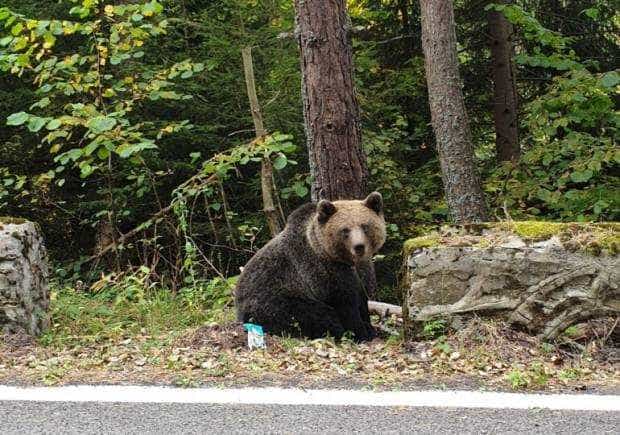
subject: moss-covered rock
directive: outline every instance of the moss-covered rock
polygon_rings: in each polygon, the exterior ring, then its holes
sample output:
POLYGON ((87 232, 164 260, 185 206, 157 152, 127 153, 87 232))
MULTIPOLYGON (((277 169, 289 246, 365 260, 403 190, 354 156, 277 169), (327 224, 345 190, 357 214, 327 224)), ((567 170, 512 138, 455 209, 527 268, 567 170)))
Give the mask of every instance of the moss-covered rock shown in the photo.
POLYGON ((406 256, 419 249, 441 246, 456 246, 487 247, 500 246, 515 236, 528 245, 548 240, 555 237, 566 249, 572 252, 580 251, 594 255, 600 255, 605 254, 614 255, 620 252, 620 223, 616 222, 592 223, 567 223, 536 221, 515 221, 511 222, 483 223, 460 226, 447 226, 438 231, 431 234, 410 239, 404 243, 403 251, 406 256))
POLYGON ((547 338, 554 338, 572 324, 591 317, 614 316, 620 314, 620 224, 611 223, 501 222, 443 228, 435 233, 409 240, 404 244, 405 264, 403 313, 407 313, 410 330, 430 320, 447 317, 453 319, 468 315, 501 317, 547 338))
POLYGON ((430 235, 422 236, 406 240, 403 248, 405 255, 407 255, 416 250, 422 248, 427 248, 439 245, 441 240, 439 234, 432 234, 430 235))
POLYGON ((9 332, 23 331, 33 335, 39 335, 49 324, 48 307, 49 303, 47 258, 40 231, 36 224, 21 219, 3 218, 0 224, 0 331, 9 332))

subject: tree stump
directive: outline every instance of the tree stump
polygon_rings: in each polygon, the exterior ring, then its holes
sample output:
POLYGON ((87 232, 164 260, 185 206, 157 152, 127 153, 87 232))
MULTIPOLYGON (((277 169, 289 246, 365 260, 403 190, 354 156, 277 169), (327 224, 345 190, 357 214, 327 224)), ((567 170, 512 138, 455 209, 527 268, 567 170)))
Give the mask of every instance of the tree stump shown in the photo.
POLYGON ((49 317, 48 313, 49 301, 47 255, 38 226, 31 222, 9 218, 0 218, 0 329, 5 333, 25 332, 32 335, 38 335, 49 326, 49 317))
POLYGON ((406 295, 403 308, 411 330, 419 330, 425 322, 438 318, 457 320, 464 316, 499 317, 524 328, 544 339, 553 339, 572 325, 591 318, 620 315, 620 224, 563 224, 544 222, 513 222, 494 224, 484 224, 455 228, 448 228, 439 233, 410 240, 405 245, 405 273, 406 295))

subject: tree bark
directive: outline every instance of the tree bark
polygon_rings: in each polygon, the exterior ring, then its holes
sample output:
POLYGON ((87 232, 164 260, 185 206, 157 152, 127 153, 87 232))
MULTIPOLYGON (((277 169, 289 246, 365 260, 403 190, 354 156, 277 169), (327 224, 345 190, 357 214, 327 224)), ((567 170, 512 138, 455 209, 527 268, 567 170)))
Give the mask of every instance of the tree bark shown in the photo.
MULTIPOLYGON (((263 157, 261 165, 261 185, 263 204, 263 209, 272 236, 276 235, 282 230, 283 225, 275 205, 274 197, 276 196, 275 188, 273 180, 273 167, 269 157, 263 157)), ((246 86, 249 99, 251 112, 255 128, 256 137, 260 138, 266 135, 259 103, 256 91, 251 47, 246 47, 242 49, 242 56, 246 86)))
POLYGON ((498 162, 505 161, 517 161, 520 155, 520 150, 518 136, 518 97, 516 89, 516 79, 513 58, 513 49, 512 44, 513 26, 500 11, 489 11, 488 18, 491 54, 491 65, 494 87, 493 114, 496 136, 496 153, 498 162))
POLYGON ((421 0, 422 40, 432 122, 436 138, 446 199, 451 215, 455 222, 460 223, 483 221, 487 219, 487 213, 479 177, 476 171, 474 153, 468 118, 465 107, 456 51, 456 39, 453 6, 451 0, 421 0))
POLYGON ((354 91, 352 53, 348 35, 349 24, 344 0, 295 0, 296 14, 296 31, 300 48, 303 105, 310 169, 313 180, 311 195, 314 201, 323 198, 332 200, 341 199, 362 198, 366 196, 368 173, 365 156, 361 147, 361 136, 358 103, 354 91))

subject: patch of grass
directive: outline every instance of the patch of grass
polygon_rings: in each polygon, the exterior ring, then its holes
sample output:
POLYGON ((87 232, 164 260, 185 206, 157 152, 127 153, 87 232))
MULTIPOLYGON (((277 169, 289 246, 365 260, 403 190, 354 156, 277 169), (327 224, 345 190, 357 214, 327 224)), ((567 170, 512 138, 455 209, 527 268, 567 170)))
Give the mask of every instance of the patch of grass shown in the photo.
POLYGON ((573 326, 568 327, 564 332, 564 333, 567 337, 572 338, 576 337, 579 335, 579 331, 577 327, 573 325, 573 326))
POLYGON ((556 349, 555 345, 552 344, 547 342, 543 342, 540 346, 541 352, 546 355, 548 355, 556 351, 556 349))
POLYGON ((533 384, 539 387, 543 387, 546 386, 550 378, 550 376, 545 369, 545 366, 541 363, 537 361, 533 363, 529 371, 530 377, 533 384))
POLYGON ((558 374, 558 378, 563 381, 565 382, 572 381, 578 379, 582 374, 580 369, 576 368, 569 368, 561 370, 558 374))
POLYGON ((422 335, 424 338, 431 339, 439 337, 445 335, 447 328, 447 321, 444 319, 433 319, 435 320, 426 321, 423 326, 422 335))
POLYGON ((404 342, 404 337, 402 331, 400 331, 398 335, 390 335, 386 340, 386 345, 392 347, 401 347, 404 342))
POLYGON ((446 341, 446 337, 445 336, 441 336, 438 340, 439 341, 435 344, 435 348, 447 355, 451 354, 453 350, 451 345, 446 341))
POLYGON ((289 337, 282 337, 280 343, 284 349, 288 352, 289 352, 295 349, 303 344, 302 340, 298 338, 287 336, 289 337))
MULTIPOLYGON (((45 346, 61 347, 92 343, 108 340, 116 340, 137 334, 141 334, 156 337, 198 326, 212 320, 220 320, 231 316, 224 294, 226 290, 218 289, 217 303, 200 293, 201 288, 193 289, 194 295, 190 297, 187 293, 175 296, 170 290, 153 285, 146 285, 141 277, 133 276, 119 280, 107 279, 106 283, 99 282, 88 291, 80 292, 68 286, 54 286, 51 292, 51 327, 39 340, 45 346)), ((149 347, 161 344, 154 337, 152 342, 148 342, 149 347)), ((230 291, 226 299, 231 302, 230 291)))
POLYGON ((189 376, 181 376, 175 379, 174 378, 173 384, 176 386, 183 388, 195 388, 200 386, 200 382, 197 380, 189 376))
POLYGON ((511 388, 516 390, 526 388, 529 384, 527 377, 524 373, 517 369, 511 371, 506 375, 506 379, 509 381, 511 388))

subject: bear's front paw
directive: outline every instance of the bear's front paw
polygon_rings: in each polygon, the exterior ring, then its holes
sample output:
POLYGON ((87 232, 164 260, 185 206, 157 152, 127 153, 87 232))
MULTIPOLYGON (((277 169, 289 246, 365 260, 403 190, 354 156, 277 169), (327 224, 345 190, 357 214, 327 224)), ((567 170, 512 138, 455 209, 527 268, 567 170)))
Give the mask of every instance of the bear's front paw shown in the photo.
POLYGON ((354 340, 358 343, 363 342, 370 341, 377 336, 375 331, 374 328, 370 327, 365 327, 354 334, 354 340))

